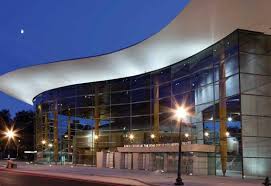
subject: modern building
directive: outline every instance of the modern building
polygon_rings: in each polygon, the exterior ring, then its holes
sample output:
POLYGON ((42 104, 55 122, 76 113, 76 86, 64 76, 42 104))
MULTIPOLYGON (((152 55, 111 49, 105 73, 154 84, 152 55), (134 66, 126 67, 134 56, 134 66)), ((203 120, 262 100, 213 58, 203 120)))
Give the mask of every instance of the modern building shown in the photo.
POLYGON ((178 143, 182 139, 182 170, 183 174, 206 175, 220 175, 224 174, 232 176, 249 177, 266 176, 271 174, 271 136, 269 126, 271 119, 271 57, 271 29, 270 10, 271 2, 267 0, 229 0, 225 1, 207 0, 203 2, 198 0, 191 0, 185 9, 162 31, 138 44, 110 54, 39 65, 21 69, 0 76, 0 90, 28 103, 33 104, 36 110, 36 144, 38 161, 84 164, 100 167, 172 171, 177 171, 178 143), (183 122, 179 122, 174 115, 174 111, 178 105, 186 105, 190 114, 183 122), (179 126, 183 129, 179 138, 179 126))

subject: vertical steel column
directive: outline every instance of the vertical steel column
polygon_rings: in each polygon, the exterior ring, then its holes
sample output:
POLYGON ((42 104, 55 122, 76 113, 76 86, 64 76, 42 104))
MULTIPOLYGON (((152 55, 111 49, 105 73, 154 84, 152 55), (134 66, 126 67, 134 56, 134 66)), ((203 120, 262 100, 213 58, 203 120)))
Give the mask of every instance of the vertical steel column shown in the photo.
POLYGON ((221 161, 221 165, 223 176, 227 175, 226 174, 227 164, 227 138, 226 134, 227 130, 227 125, 226 121, 227 117, 226 98, 226 86, 225 67, 225 61, 223 60, 220 61, 219 70, 219 97, 219 107, 220 127, 220 149, 221 161))
POLYGON ((58 146, 58 114, 57 103, 55 104, 54 119, 54 139, 53 143, 54 153, 54 160, 56 164, 58 160, 58 149, 59 151, 58 146))
POLYGON ((154 82, 154 106, 153 104, 154 108, 154 122, 153 131, 155 136, 154 141, 156 143, 160 142, 159 141, 160 136, 159 121, 159 83, 157 79, 154 82))

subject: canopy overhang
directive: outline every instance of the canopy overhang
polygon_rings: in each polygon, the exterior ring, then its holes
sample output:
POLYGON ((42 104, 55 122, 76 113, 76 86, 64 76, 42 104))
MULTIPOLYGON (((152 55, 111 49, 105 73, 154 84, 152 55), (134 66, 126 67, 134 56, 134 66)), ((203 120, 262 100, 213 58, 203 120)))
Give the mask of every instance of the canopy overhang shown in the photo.
POLYGON ((95 57, 89 57, 33 66, 16 70, 0 76, 0 90, 5 93, 27 103, 32 104, 32 99, 39 94, 45 91, 52 89, 70 85, 114 79, 137 75, 159 69, 180 61, 193 55, 213 44, 232 32, 238 28, 243 29, 256 31, 270 33, 271 21, 271 13, 270 9, 271 5, 271 0, 203 0, 191 0, 184 10, 166 27, 155 35, 135 45, 119 51, 112 53, 95 57))

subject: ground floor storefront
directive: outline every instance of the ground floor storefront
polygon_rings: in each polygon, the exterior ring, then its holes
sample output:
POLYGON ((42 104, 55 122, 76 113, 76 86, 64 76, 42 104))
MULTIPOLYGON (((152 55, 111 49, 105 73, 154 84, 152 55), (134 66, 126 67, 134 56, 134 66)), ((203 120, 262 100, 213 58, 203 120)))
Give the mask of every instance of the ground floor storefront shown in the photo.
MULTIPOLYGON (((97 168, 110 168, 121 169, 142 170, 152 171, 169 172, 176 172, 178 167, 178 144, 159 144, 155 145, 128 145, 124 147, 118 147, 116 152, 107 152, 105 151, 97 152, 97 168)), ((195 144, 189 144, 187 145, 182 145, 182 151, 181 155, 182 159, 181 169, 183 174, 190 175, 215 175, 215 160, 214 156, 215 152, 215 146, 211 145, 195 144)))

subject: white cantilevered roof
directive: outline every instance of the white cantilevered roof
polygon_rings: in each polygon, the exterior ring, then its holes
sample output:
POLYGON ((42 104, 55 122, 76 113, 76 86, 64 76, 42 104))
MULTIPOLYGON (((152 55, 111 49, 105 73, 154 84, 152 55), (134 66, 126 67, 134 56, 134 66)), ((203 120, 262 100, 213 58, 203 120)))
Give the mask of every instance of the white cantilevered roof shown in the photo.
POLYGON ((69 60, 65 61, 39 65, 20 69, 10 72, 0 76, 0 90, 5 93, 14 97, 27 103, 32 104, 32 99, 37 95, 45 91, 56 88, 76 84, 113 79, 136 75, 155 70, 177 62, 193 55, 218 41, 238 28, 263 32, 270 32, 271 24, 271 13, 270 9, 271 5, 271 0, 192 0, 185 8, 170 24, 155 35, 134 46, 109 54, 93 57, 69 60))

